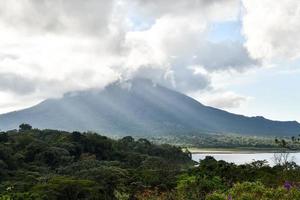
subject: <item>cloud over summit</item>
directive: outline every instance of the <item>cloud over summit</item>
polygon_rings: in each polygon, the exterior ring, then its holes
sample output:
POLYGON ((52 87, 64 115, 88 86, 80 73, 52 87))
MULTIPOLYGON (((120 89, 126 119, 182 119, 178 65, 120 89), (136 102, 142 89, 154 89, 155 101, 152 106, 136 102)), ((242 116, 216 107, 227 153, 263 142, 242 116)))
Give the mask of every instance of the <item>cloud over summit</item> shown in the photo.
MULTIPOLYGON (((54 0, 50 1, 44 0, 2 0, 0 4, 0 29, 5 31, 0 31, 0 91, 11 95, 26 96, 26 99, 41 99, 58 96, 70 91, 102 87, 118 79, 128 79, 136 77, 142 77, 149 78, 168 87, 187 93, 203 90, 212 90, 211 73, 233 70, 241 72, 259 64, 263 58, 283 53, 290 57, 296 57, 297 44, 294 49, 286 48, 275 48, 284 46, 283 41, 291 43, 290 39, 285 38, 277 42, 276 38, 285 34, 285 30, 291 30, 274 26, 270 16, 259 25, 253 24, 265 12, 263 2, 261 9, 253 9, 254 3, 245 0, 241 2, 237 0, 179 0, 175 1, 167 0, 162 1, 136 0, 54 0), (243 20, 243 32, 246 42, 237 39, 233 40, 214 41, 209 38, 212 24, 243 20), (275 27, 271 38, 265 38, 271 30, 267 27, 275 27), (244 17, 240 18, 242 6, 246 9, 244 17)), ((290 9, 295 20, 284 26, 296 26, 297 12, 292 8, 283 7, 283 9, 290 9)), ((272 3, 276 9, 275 17, 280 18, 282 12, 276 3, 272 3)), ((295 32, 291 31, 292 36, 297 37, 295 32)))

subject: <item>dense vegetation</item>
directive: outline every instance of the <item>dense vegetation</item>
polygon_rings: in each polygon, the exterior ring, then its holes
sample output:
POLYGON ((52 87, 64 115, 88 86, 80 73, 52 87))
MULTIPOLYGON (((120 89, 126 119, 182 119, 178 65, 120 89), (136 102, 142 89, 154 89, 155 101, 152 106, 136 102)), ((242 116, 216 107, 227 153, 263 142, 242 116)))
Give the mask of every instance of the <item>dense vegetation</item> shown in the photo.
MULTIPOLYGON (((155 143, 164 143, 173 144, 181 146, 193 147, 200 148, 247 148, 260 149, 258 148, 267 149, 278 149, 278 144, 274 141, 274 137, 265 137, 249 136, 233 134, 187 134, 183 135, 169 135, 150 137, 144 136, 155 143)), ((283 139, 287 141, 287 142, 291 140, 291 138, 283 137, 278 137, 279 140, 283 139)))
POLYGON ((92 133, 83 133, 75 132, 71 133, 53 130, 44 130, 32 129, 30 125, 22 124, 19 131, 0 132, 0 192, 3 198, 24 199, 123 199, 134 198, 138 193, 148 188, 158 188, 160 192, 176 187, 176 176, 183 169, 194 164, 191 160, 189 153, 183 153, 181 148, 168 145, 155 145, 144 139, 135 140, 129 136, 118 140, 114 140, 92 133))
POLYGON ((104 200, 232 200, 286 200, 299 200, 300 167, 293 163, 271 167, 263 161, 257 161, 250 164, 240 165, 218 161, 211 157, 207 157, 196 166, 192 160, 189 152, 183 152, 181 148, 169 145, 156 145, 145 139, 136 140, 129 136, 116 140, 111 139, 93 133, 65 132, 53 130, 44 130, 32 129, 30 125, 23 124, 19 130, 0 132, 0 200, 22 199, 55 200, 97 199, 104 200))

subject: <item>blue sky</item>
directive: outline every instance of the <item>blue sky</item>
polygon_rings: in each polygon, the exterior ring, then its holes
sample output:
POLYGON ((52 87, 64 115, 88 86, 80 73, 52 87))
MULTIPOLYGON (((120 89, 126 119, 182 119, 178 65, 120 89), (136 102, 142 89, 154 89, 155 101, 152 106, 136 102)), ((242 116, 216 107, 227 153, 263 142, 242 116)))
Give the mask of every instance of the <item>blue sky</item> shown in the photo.
POLYGON ((245 40, 241 33, 241 21, 239 20, 229 20, 231 21, 220 22, 211 24, 210 26, 209 39, 216 42, 230 40, 235 41, 239 41, 243 43, 245 40))
POLYGON ((300 93, 298 92, 300 83, 299 76, 300 78, 300 71, 294 71, 287 67, 279 69, 278 68, 264 69, 260 69, 253 73, 254 74, 244 75, 245 80, 238 84, 232 85, 227 88, 245 96, 251 97, 247 104, 241 106, 241 107, 230 110, 237 113, 242 113, 246 115, 257 116, 255 115, 264 116, 267 118, 279 120, 296 120, 300 121, 299 112, 300 114, 300 93))
MULTIPOLYGON (((300 82, 300 59, 293 60, 279 61, 275 59, 271 61, 271 66, 266 67, 262 65, 257 67, 256 69, 242 72, 234 81, 235 77, 230 77, 233 83, 224 87, 226 89, 249 98, 243 106, 243 104, 236 108, 229 108, 226 110, 236 113, 251 116, 263 116, 270 119, 287 121, 285 120, 295 120, 300 121, 300 94, 299 90, 300 82)), ((214 42, 227 41, 229 40, 244 43, 246 38, 241 34, 242 28, 241 22, 238 18, 238 20, 229 21, 211 24, 211 31, 209 34, 209 39, 214 42)))

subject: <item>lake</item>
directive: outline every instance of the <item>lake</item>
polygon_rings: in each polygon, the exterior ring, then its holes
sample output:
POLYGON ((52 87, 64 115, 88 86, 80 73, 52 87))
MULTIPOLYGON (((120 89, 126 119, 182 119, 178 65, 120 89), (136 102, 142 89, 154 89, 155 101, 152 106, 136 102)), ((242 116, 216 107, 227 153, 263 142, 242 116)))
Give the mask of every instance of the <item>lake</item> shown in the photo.
MULTIPOLYGON (((207 156, 212 156, 217 160, 223 160, 227 162, 231 162, 237 164, 242 164, 249 163, 255 160, 267 160, 270 165, 273 166, 274 164, 274 153, 238 153, 240 152, 234 153, 213 153, 207 152, 209 153, 193 153, 192 155, 192 159, 198 162, 200 159, 204 159, 207 156)), ((289 160, 291 160, 291 159, 299 165, 300 165, 300 153, 290 153, 289 156, 289 160)))

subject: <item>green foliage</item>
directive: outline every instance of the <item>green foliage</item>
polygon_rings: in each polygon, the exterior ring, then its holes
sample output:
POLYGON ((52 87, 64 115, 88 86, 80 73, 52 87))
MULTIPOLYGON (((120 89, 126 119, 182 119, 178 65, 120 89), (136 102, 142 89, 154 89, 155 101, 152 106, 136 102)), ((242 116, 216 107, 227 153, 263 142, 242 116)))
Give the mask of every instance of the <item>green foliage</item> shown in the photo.
MULTIPOLYGON (((184 135, 167 135, 161 136, 149 137, 149 140, 159 144, 165 143, 174 144, 181 146, 193 147, 200 148, 236 148, 259 149, 271 149, 269 148, 277 149, 279 148, 273 137, 264 137, 248 136, 232 134, 186 134, 184 135)), ((288 138, 278 138, 281 139, 290 139, 288 138)))
POLYGON ((40 183, 33 187, 32 189, 35 193, 39 194, 42 198, 43 199, 61 199, 67 200, 88 199, 95 199, 100 198, 100 199, 105 197, 105 194, 103 190, 96 182, 88 180, 79 180, 66 177, 54 177, 46 181, 45 183, 40 183))
POLYGON ((188 166, 192 166, 194 163, 188 154, 181 151, 181 148, 168 145, 155 145, 145 139, 136 140, 129 136, 119 140, 115 140, 93 133, 68 132, 53 130, 44 130, 32 129, 30 125, 22 124, 19 131, 16 130, 0 133, 0 199, 104 199, 108 200, 112 199, 132 199, 138 191, 135 186, 138 185, 142 188, 155 187, 161 190, 170 190, 176 186, 176 176, 183 167, 188 166))
POLYGON ((224 185, 221 180, 220 177, 211 177, 213 178, 207 177, 200 177, 196 175, 191 175, 185 174, 181 176, 180 175, 177 186, 177 192, 180 199, 200 199, 198 200, 205 199, 206 195, 215 191, 223 190, 224 189, 224 185))
POLYGON ((288 190, 282 187, 273 188, 269 188, 265 187, 262 183, 258 182, 245 182, 243 183, 238 183, 231 188, 226 194, 224 193, 214 193, 210 195, 207 196, 206 200, 226 200, 230 199, 228 197, 235 200, 296 200, 300 199, 300 193, 299 189, 295 188, 288 190))
POLYGON ((53 130, 41 130, 23 127, 20 131, 15 130, 0 133, 0 200, 19 200, 23 199, 42 200, 71 200, 75 199, 132 200, 250 200, 300 200, 300 167, 294 163, 288 163, 272 167, 268 166, 265 161, 256 161, 250 164, 238 165, 216 160, 212 157, 207 157, 196 166, 192 160, 190 152, 182 151, 181 147, 164 144, 159 145, 151 143, 148 139, 135 139, 130 136, 115 140, 93 133, 68 132, 53 130))
POLYGON ((287 150, 299 150, 300 148, 300 135, 296 137, 295 136, 291 136, 293 137, 287 139, 285 138, 280 139, 276 138, 275 139, 275 143, 281 148, 287 150))

